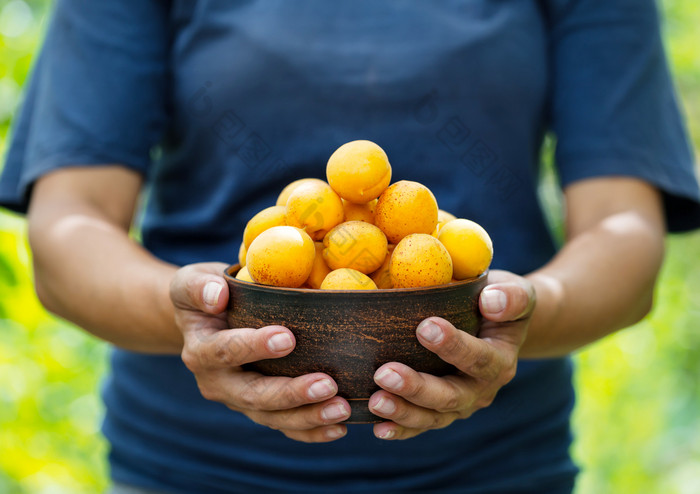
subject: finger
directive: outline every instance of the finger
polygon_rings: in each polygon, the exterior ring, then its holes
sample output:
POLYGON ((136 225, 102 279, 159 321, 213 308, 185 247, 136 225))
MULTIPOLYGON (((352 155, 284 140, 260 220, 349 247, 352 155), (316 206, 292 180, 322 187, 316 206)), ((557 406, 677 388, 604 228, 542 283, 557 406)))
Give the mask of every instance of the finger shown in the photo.
POLYGON ((229 329, 229 325, 225 314, 220 314, 212 315, 190 310, 175 310, 175 323, 187 340, 187 333, 195 333, 191 336, 201 339, 213 334, 219 331, 229 329))
POLYGON ((303 431, 281 429, 281 432, 287 437, 291 439, 307 443, 320 443, 333 441, 344 437, 347 433, 347 427, 342 425, 334 425, 328 426, 318 427, 314 429, 303 431))
POLYGON ((417 406, 445 413, 462 411, 473 407, 484 385, 468 376, 454 375, 440 377, 418 372, 403 364, 394 362, 382 365, 375 373, 374 380, 380 387, 390 393, 398 396, 417 406))
POLYGON ((400 397, 384 391, 375 392, 370 398, 369 403, 370 410, 377 416, 390 420, 399 425, 406 428, 429 430, 443 428, 449 425, 458 418, 466 418, 467 414, 462 417, 462 414, 456 411, 450 412, 439 412, 433 409, 424 408, 407 401, 400 397))
POLYGON ((375 424, 373 431, 376 438, 387 440, 400 440, 413 438, 426 431, 425 429, 412 429, 401 426, 393 422, 382 422, 384 423, 375 424))
POLYGON ((519 278, 515 281, 490 284, 483 289, 479 298, 479 306, 482 314, 486 319, 497 322, 514 321, 528 317, 534 309, 536 300, 535 292, 531 283, 523 278, 519 278))
POLYGON ((170 298, 177 309, 200 311, 211 314, 219 314, 225 310, 228 302, 228 286, 222 275, 226 265, 220 263, 202 263, 185 266, 177 271, 170 285, 170 298))
MULTIPOLYGON (((313 403, 319 403, 334 397, 337 393, 337 386, 334 380, 328 375, 321 373, 308 374, 294 378, 274 376, 264 376, 255 372, 234 372, 219 381, 218 388, 222 390, 222 395, 220 400, 241 410, 278 411, 290 410, 313 403)), ((319 422, 315 425, 336 421, 336 417, 327 411, 328 415, 323 415, 324 422, 319 422)))
POLYGON ((503 340, 499 340, 497 335, 489 339, 478 338, 456 328, 446 320, 438 317, 430 317, 420 323, 416 331, 419 342, 429 350, 435 353, 443 360, 451 364, 464 373, 481 380, 491 381, 495 380, 506 366, 512 366, 517 354, 517 345, 513 343, 510 333, 513 332, 513 328, 504 328, 504 332, 508 334, 503 340))
POLYGON ((247 328, 240 328, 212 331, 207 328, 203 328, 185 333, 185 344, 182 354, 182 359, 190 370, 195 372, 207 369, 232 368, 256 361, 285 356, 292 351, 296 343, 293 333, 287 328, 275 325, 257 329, 247 328))
POLYGON ((295 430, 302 431, 310 430, 318 427, 336 424, 348 419, 350 415, 350 407, 346 400, 338 396, 320 403, 312 404, 285 410, 272 411, 256 410, 241 410, 248 416, 257 423, 271 428, 291 431, 295 430))

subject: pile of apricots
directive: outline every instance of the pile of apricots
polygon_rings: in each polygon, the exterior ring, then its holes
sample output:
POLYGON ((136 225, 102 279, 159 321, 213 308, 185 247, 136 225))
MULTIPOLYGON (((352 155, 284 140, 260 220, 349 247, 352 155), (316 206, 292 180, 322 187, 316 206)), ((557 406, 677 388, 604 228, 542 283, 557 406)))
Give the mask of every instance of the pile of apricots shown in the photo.
POLYGON ((331 155, 326 168, 327 182, 316 178, 307 178, 294 181, 281 191, 275 205, 260 211, 246 225, 238 257, 241 268, 235 276, 241 281, 283 287, 335 290, 356 290, 422 287, 445 284, 478 276, 489 267, 493 254, 492 242, 486 231, 475 222, 460 218, 440 209, 432 192, 420 183, 403 180, 391 184, 392 169, 384 149, 371 141, 358 140, 344 144, 331 155))

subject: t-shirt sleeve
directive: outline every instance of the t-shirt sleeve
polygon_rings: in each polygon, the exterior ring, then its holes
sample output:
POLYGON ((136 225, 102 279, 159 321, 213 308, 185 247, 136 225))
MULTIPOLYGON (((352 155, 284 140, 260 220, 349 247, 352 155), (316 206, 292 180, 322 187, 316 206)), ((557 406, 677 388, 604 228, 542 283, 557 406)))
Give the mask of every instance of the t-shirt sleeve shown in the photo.
POLYGON ((700 195, 693 155, 671 79, 661 39, 658 11, 653 0, 552 0, 548 5, 552 84, 550 106, 550 125, 557 139, 556 159, 562 187, 581 179, 601 176, 633 176, 651 183, 662 191, 669 230, 680 231, 700 227, 700 195))
POLYGON ((26 211, 31 187, 35 180, 49 171, 68 166, 119 164, 145 174, 149 166, 151 149, 160 141, 166 125, 166 86, 168 41, 166 0, 57 0, 41 51, 34 65, 21 106, 14 120, 11 138, 0 183, 0 205, 21 212, 26 211))

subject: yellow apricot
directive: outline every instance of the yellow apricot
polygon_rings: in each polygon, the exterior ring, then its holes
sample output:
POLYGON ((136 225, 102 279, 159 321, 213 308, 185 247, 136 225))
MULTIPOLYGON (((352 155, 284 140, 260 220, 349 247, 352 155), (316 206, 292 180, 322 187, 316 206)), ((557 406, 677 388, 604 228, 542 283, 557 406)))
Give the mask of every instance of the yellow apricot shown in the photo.
POLYGON ((288 287, 300 287, 308 278, 312 269, 316 250, 313 242, 307 233, 301 229, 289 226, 275 226, 263 232, 255 238, 248 249, 246 263, 251 279, 260 284, 288 287))
POLYGON ((310 288, 319 289, 326 275, 331 272, 331 270, 326 263, 323 257, 324 244, 320 242, 314 242, 315 252, 315 256, 311 272, 305 284, 309 286, 310 288))
POLYGON ((329 185, 343 198, 354 203, 366 203, 378 197, 390 183, 392 170, 387 155, 381 147, 371 141, 363 140, 356 140, 340 146, 330 157, 327 164, 326 173, 329 185))
POLYGON ((428 234, 409 234, 398 243, 392 254, 389 267, 393 288, 423 287, 450 283, 452 279, 452 261, 446 248, 435 238, 428 234))
POLYGON ((372 273, 370 277, 375 283, 379 289, 388 289, 393 288, 390 275, 389 266, 391 258, 393 251, 396 246, 393 244, 388 244, 387 254, 382 264, 379 269, 372 273))
POLYGON ((336 226, 324 238, 323 245, 326 247, 323 252, 323 256, 330 269, 350 268, 368 274, 377 270, 383 262, 387 253, 387 240, 383 232, 374 225, 360 221, 349 221, 336 226))
POLYGON ((243 237, 243 242, 247 250, 255 238, 264 231, 272 227, 286 225, 286 210, 284 206, 271 206, 259 212, 249 220, 244 230, 243 237))
POLYGON ((303 229, 316 240, 321 240, 323 234, 342 222, 344 217, 343 205, 340 198, 329 185, 321 181, 304 183, 296 187, 289 196, 286 206, 286 221, 288 225, 303 229))
POLYGON ((377 200, 375 199, 367 203, 362 204, 358 204, 342 199, 345 216, 345 221, 363 221, 374 225, 375 211, 377 200))
POLYGON ((436 199, 428 188, 417 182, 403 180, 393 184, 386 189, 379 198, 375 210, 375 224, 385 233, 390 243, 397 243, 407 235, 415 233, 432 234, 438 222, 438 207, 436 199))
POLYGON ((302 179, 296 180, 286 185, 279 195, 276 201, 276 205, 281 206, 286 206, 288 198, 296 187, 304 183, 311 182, 316 182, 325 183, 324 181, 316 178, 306 178, 302 179))
POLYGON ((456 216, 448 212, 441 209, 439 209, 438 212, 438 223, 444 224, 457 218, 456 216))
POLYGON ((310 232, 309 234, 314 242, 322 242, 325 237, 329 231, 330 230, 319 230, 314 232, 310 232))
POLYGON ((454 215, 439 208, 438 213, 438 222, 433 232, 432 231, 432 236, 437 238, 441 227, 446 223, 455 219, 458 219, 454 215))
POLYGON ((244 242, 242 242, 239 248, 238 259, 239 263, 241 267, 245 267, 245 259, 246 257, 247 249, 244 242))
POLYGON ((237 279, 241 281, 250 282, 254 282, 254 281, 251 277, 249 271, 247 267, 242 267, 238 272, 235 277, 237 279))
POLYGON ((477 276, 484 272, 490 265, 493 255, 493 247, 492 242, 488 234, 481 226, 474 222, 466 219, 456 219, 446 223, 440 230, 438 238, 448 251, 452 259, 454 268, 454 278, 460 280, 477 276))
POLYGON ((323 290, 366 290, 377 289, 375 283, 366 275, 356 270, 347 268, 342 268, 331 271, 325 278, 320 287, 323 290))

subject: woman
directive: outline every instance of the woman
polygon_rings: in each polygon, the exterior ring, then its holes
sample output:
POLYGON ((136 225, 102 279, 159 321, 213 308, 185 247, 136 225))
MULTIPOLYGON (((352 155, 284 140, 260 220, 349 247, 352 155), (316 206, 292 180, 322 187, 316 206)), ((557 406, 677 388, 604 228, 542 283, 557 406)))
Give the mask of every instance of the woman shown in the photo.
POLYGON ((115 345, 104 395, 107 411, 103 431, 111 443, 110 462, 116 491, 141 488, 158 492, 335 491, 571 492, 577 470, 569 458, 569 416, 573 402, 569 352, 642 318, 650 308, 666 230, 697 228, 700 218, 697 179, 665 63, 654 3, 557 0, 537 2, 259 1, 243 2, 128 0, 83 3, 59 0, 18 120, 0 187, 3 205, 28 213, 38 295, 51 310, 115 345), (486 322, 477 339, 459 332, 437 314, 416 328, 419 342, 461 370, 446 378, 422 375, 397 362, 383 365, 374 377, 382 389, 370 399, 370 409, 387 421, 371 426, 344 426, 350 408, 329 376, 314 374, 293 379, 242 373, 241 364, 293 352, 293 341, 286 327, 226 328, 222 315, 229 294, 220 273, 236 256, 242 228, 251 215, 270 204, 284 184, 304 176, 322 176, 326 159, 341 143, 362 138, 380 143, 391 159, 395 176, 424 183, 434 192, 442 208, 482 224, 495 242, 494 268, 479 303, 486 322), (538 155, 546 130, 557 136, 557 163, 566 202, 566 244, 556 251, 537 199, 538 155), (128 235, 135 218, 142 234, 141 244, 128 235))

